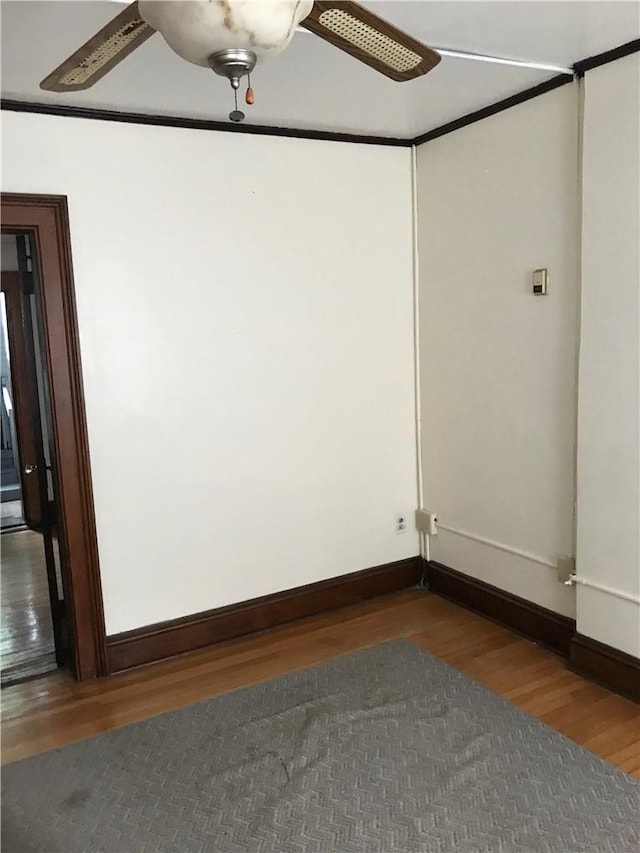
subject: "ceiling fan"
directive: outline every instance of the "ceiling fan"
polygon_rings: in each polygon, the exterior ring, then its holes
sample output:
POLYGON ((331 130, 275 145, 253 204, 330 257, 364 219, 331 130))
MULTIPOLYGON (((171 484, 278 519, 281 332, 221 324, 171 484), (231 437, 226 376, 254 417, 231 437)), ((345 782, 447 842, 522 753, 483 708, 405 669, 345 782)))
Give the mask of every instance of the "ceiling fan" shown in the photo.
POLYGON ((188 62, 209 68, 228 79, 234 92, 235 108, 228 117, 236 123, 246 117, 238 108, 237 95, 241 79, 247 77, 246 103, 253 104, 254 98, 249 76, 259 61, 276 56, 287 47, 299 25, 395 81, 407 81, 425 74, 440 62, 440 54, 413 38, 353 0, 208 0, 135 0, 45 78, 40 85, 42 89, 57 92, 87 90, 158 30, 171 49, 188 62))

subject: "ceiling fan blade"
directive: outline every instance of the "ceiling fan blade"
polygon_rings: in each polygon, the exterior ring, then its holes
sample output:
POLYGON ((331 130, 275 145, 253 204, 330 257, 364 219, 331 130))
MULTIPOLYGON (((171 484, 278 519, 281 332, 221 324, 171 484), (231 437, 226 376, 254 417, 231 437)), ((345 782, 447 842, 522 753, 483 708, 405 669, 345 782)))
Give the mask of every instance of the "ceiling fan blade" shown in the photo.
POLYGON ((438 53, 405 33, 359 4, 350 0, 316 0, 308 17, 300 22, 301 26, 395 81, 410 80, 425 74, 437 65, 441 58, 438 53))
POLYGON ((140 17, 137 0, 126 8, 60 65, 39 84, 41 89, 57 92, 69 92, 88 89, 145 41, 156 31, 140 17))

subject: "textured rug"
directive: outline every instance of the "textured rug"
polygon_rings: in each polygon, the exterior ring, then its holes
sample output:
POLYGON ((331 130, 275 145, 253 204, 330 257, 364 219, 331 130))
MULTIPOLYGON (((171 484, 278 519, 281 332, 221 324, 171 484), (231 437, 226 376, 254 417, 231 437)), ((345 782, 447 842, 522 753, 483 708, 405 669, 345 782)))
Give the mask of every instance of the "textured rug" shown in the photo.
POLYGON ((403 640, 372 648, 61 748, 5 767, 2 778, 2 853, 22 851, 108 853, 381 853, 539 853, 639 853, 640 784, 452 668, 403 640))

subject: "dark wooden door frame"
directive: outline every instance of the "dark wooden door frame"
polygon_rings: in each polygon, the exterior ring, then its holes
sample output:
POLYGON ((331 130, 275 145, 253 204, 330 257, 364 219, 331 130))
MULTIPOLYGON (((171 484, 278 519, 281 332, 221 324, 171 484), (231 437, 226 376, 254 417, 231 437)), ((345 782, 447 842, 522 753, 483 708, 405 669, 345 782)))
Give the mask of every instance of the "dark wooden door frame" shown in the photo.
POLYGON ((106 640, 84 401, 66 197, 41 195, 1 193, 1 223, 3 231, 26 232, 31 236, 39 270, 38 298, 42 317, 45 357, 49 384, 56 471, 60 545, 64 548, 63 577, 71 651, 71 669, 78 680, 106 675, 106 640))

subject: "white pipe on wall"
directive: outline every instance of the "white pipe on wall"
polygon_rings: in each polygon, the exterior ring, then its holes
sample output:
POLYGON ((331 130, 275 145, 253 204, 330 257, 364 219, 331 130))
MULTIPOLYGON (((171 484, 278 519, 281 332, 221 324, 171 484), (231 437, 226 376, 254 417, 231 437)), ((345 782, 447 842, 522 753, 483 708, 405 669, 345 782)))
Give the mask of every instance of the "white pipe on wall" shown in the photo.
POLYGON ((557 568, 557 563, 545 558, 531 553, 464 530, 459 529, 438 523, 438 529, 490 546, 502 551, 513 554, 533 562, 555 569, 557 568))
MULTIPOLYGON (((505 552, 510 553, 549 568, 557 569, 557 563, 548 559, 470 532, 438 523, 438 529, 481 543, 505 552)), ((635 595, 598 583, 587 578, 583 578, 573 573, 566 583, 570 585, 577 584, 635 604, 640 605, 640 596, 635 595)))
POLYGON ((573 573, 567 583, 580 585, 635 604, 640 605, 640 597, 625 592, 578 576, 573 573))
MULTIPOLYGON (((411 182, 412 204, 413 256, 413 305, 414 365, 414 377, 416 452, 418 507, 423 508, 424 489, 423 478, 421 398, 420 347, 420 306, 419 291, 420 287, 419 272, 418 233, 418 202, 417 179, 417 146, 411 146, 411 182)), ((421 557, 428 561, 430 557, 430 537, 422 532, 419 535, 421 557)))

